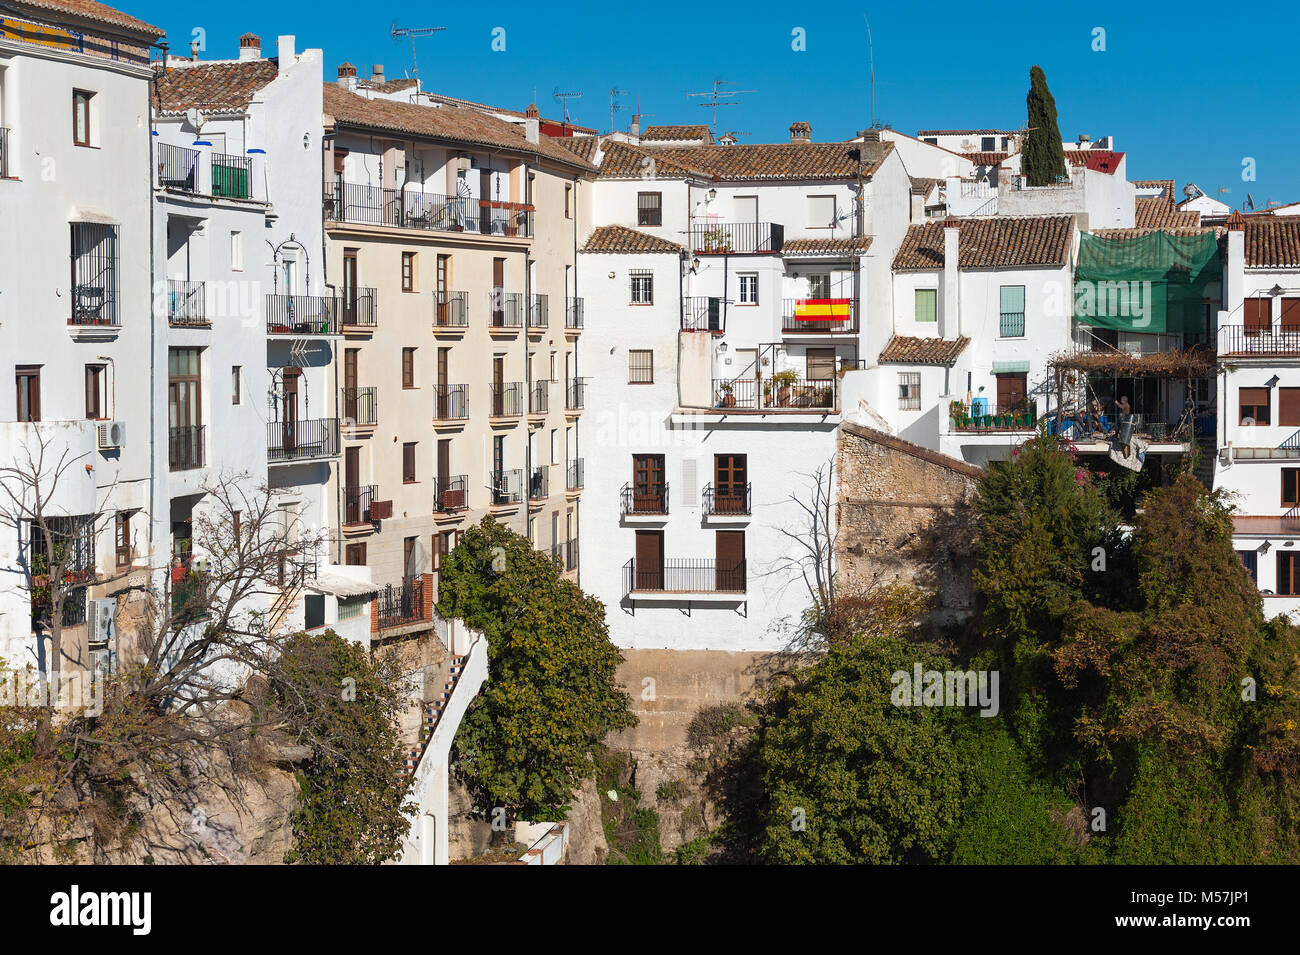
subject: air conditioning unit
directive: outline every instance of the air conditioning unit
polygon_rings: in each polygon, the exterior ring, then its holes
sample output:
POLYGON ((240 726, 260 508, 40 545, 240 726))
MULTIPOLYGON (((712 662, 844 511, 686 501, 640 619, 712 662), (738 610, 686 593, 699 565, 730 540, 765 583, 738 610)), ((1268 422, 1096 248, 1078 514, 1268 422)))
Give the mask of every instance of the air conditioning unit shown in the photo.
POLYGON ((99 646, 106 646, 113 643, 115 635, 115 622, 116 598, 107 597, 87 601, 88 644, 99 646))
POLYGON ((90 670, 96 680, 101 676, 112 676, 115 670, 116 653, 108 649, 91 649, 89 655, 90 670))
POLYGON ((118 421, 108 421, 98 424, 98 446, 100 450, 118 448, 122 447, 124 440, 124 422, 118 421))
POLYGON ((459 172, 463 172, 468 171, 471 167, 471 161, 469 156, 456 156, 454 162, 454 168, 459 172))

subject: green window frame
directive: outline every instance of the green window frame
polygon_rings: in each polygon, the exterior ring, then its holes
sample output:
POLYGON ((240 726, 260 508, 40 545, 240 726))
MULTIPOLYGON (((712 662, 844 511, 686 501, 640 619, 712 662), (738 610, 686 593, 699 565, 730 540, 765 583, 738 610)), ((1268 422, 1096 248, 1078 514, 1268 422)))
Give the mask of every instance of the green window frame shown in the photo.
POLYGON ((1000 320, 999 333, 1000 337, 1025 337, 1025 286, 1000 286, 1000 320))
POLYGON ((937 289, 915 289, 915 322, 937 322, 937 289))

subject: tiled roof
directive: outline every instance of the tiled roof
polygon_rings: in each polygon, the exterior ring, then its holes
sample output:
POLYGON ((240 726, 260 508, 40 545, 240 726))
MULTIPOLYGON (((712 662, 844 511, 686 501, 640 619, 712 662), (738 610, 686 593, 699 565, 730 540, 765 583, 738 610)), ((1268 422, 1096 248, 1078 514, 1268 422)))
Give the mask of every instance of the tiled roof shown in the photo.
POLYGON ((702 140, 709 142, 713 141, 709 126, 702 124, 695 125, 655 125, 647 127, 640 135, 640 139, 644 141, 679 141, 702 140))
POLYGON ((1197 236, 1209 232, 1220 233, 1222 229, 1207 227, 1169 227, 1165 228, 1151 227, 1141 228, 1101 229, 1089 230, 1089 234, 1108 239, 1128 239, 1158 232, 1163 232, 1172 236, 1181 237, 1197 236))
POLYGON ((999 134, 1006 135, 1016 135, 1016 131, 1012 130, 992 129, 939 129, 937 130, 924 130, 918 131, 917 136, 966 135, 970 134, 983 135, 999 134))
POLYGON ((623 226, 613 225, 596 228, 579 251, 586 253, 680 253, 684 250, 680 245, 653 235, 623 226))
POLYGON ((921 177, 911 177, 912 195, 928 196, 934 186, 943 180, 935 178, 921 177))
MULTIPOLYGON (((950 220, 959 222, 959 269, 1004 268, 1067 264, 1073 225, 1071 216, 999 217, 950 220)), ((909 227, 893 263, 893 271, 930 271, 944 268, 944 222, 937 221, 909 227)))
POLYGON ((709 178, 709 173, 689 167, 667 155, 668 150, 640 148, 612 138, 605 140, 602 147, 604 152, 599 169, 601 179, 627 178, 670 179, 692 178, 696 177, 709 178))
POLYGON ((95 0, 13 0, 13 5, 18 8, 25 7, 62 13, 127 29, 134 32, 154 37, 164 36, 165 30, 128 15, 95 0))
POLYGON ((167 114, 180 114, 191 108, 212 111, 237 112, 246 109, 255 93, 276 78, 278 71, 277 63, 272 60, 259 59, 175 68, 156 76, 151 85, 153 105, 156 111, 167 114))
POLYGON ((1157 197, 1136 197, 1135 202, 1135 229, 1194 229, 1200 226, 1200 214, 1194 211, 1178 211, 1171 198, 1157 197))
POLYGON ((572 152, 586 162, 594 164, 594 158, 600 138, 596 136, 573 136, 571 137, 554 137, 553 142, 572 152))
POLYGON ((1156 198, 1165 198, 1172 202, 1175 188, 1175 181, 1172 179, 1156 179, 1154 180, 1133 180, 1133 186, 1141 188, 1158 188, 1162 189, 1162 193, 1156 198))
POLYGON ((865 175, 874 171, 894 147, 890 142, 867 142, 854 144, 828 143, 741 144, 720 146, 656 148, 652 152, 655 157, 664 157, 688 167, 702 169, 716 180, 724 181, 848 179, 858 175, 859 163, 850 157, 851 150, 861 150, 861 172, 865 175))
POLYGON ((1089 170, 1105 172, 1112 175, 1117 170, 1124 153, 1108 150, 1092 149, 1065 150, 1064 154, 1068 164, 1072 166, 1086 166, 1089 170))
POLYGON ((971 340, 963 336, 954 340, 901 336, 893 335, 879 356, 879 362, 886 363, 925 364, 938 365, 952 365, 971 340))
POLYGON ((357 79, 358 86, 386 93, 393 93, 415 88, 419 81, 415 78, 399 78, 376 83, 372 80, 357 79))
POLYGON ((783 255, 816 255, 859 254, 867 252, 872 240, 870 236, 848 236, 837 238, 796 238, 785 241, 781 250, 783 255))
POLYGON ((481 146, 497 147, 541 155, 553 160, 587 169, 589 165, 572 152, 557 144, 552 137, 541 136, 538 143, 528 143, 523 127, 489 115, 478 110, 454 106, 433 107, 378 99, 374 100, 341 88, 335 83, 325 83, 322 108, 338 123, 350 126, 396 132, 481 146))
POLYGON ((1244 220, 1245 264, 1249 267, 1300 267, 1300 221, 1292 217, 1251 217, 1244 220))
POLYGON ((970 160, 977 165, 986 166, 991 166, 998 165, 1008 158, 1012 153, 1005 151, 995 151, 991 152, 981 151, 976 151, 972 152, 962 152, 958 154, 970 160))

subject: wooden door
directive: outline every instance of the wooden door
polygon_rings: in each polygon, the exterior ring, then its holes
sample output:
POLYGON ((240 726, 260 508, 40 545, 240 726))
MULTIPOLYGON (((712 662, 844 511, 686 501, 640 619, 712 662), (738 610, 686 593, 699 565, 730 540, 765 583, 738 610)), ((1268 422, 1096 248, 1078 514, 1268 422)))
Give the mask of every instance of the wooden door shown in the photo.
POLYGON ((664 455, 635 455, 634 460, 633 503, 633 512, 655 514, 665 512, 664 455))
POLYGON ((294 367, 286 367, 283 373, 282 402, 282 430, 284 452, 289 453, 296 449, 298 414, 298 398, 301 369, 294 367))
POLYGON ((663 545, 662 531, 652 530, 637 530, 636 535, 636 548, 634 566, 634 580, 633 585, 635 590, 660 591, 664 590, 663 545))
POLYGON ((355 251, 349 250, 344 253, 343 286, 343 306, 344 310, 343 323, 351 325, 356 323, 357 315, 358 257, 355 251))
POLYGON ((1027 374, 1023 373, 997 374, 997 413, 1016 413, 1023 412, 1026 407, 1027 374))
POLYGON ((437 256, 436 281, 436 302, 437 316, 436 320, 438 325, 447 325, 449 321, 449 311, 447 301, 448 293, 450 286, 450 255, 441 254, 437 256))
POLYGON ((504 377, 504 356, 495 356, 493 360, 493 397, 491 414, 498 416, 505 414, 504 377))
POLYGON ((358 374, 357 370, 359 349, 346 349, 344 355, 344 417, 354 422, 359 421, 358 374))
POLYGON ((731 513, 740 514, 747 513, 746 498, 747 470, 747 456, 742 454, 721 454, 715 456, 714 491, 714 508, 716 513, 724 514, 731 513))
POLYGON ((493 258, 492 325, 499 327, 504 325, 505 311, 505 304, 504 300, 505 258, 493 258))
POLYGON ((716 531, 715 556, 715 583, 717 591, 738 592, 745 590, 745 538, 744 531, 734 530, 716 531))

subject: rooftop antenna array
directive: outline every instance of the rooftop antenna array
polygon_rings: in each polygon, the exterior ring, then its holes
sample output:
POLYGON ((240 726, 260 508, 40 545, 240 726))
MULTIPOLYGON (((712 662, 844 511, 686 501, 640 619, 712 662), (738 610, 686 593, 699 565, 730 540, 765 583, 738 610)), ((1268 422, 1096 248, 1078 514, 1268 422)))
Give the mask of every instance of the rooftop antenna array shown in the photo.
POLYGON ((411 43, 413 65, 412 70, 412 76, 418 79, 418 65, 415 42, 415 38, 429 36, 437 32, 445 31, 447 27, 432 27, 400 28, 394 22, 389 30, 394 40, 409 38, 411 43))
POLYGON ((868 35, 869 65, 869 71, 871 94, 871 129, 878 129, 876 117, 876 99, 874 65, 874 56, 872 38, 870 24, 865 11, 863 17, 866 24, 868 35))
POLYGON ((722 106, 731 106, 738 105, 739 100, 733 99, 741 94, 759 92, 755 90, 722 90, 721 87, 725 85, 735 85, 734 83, 720 79, 713 80, 713 88, 712 92, 688 93, 687 97, 694 97, 709 96, 709 100, 698 105, 712 109, 713 115, 711 126, 711 131, 716 133, 717 121, 716 109, 722 106))
POLYGON ((609 89, 610 105, 610 133, 615 132, 615 113, 629 108, 628 106, 619 102, 618 97, 622 95, 630 95, 630 91, 623 90, 616 88, 609 89))
POLYGON ((563 120, 566 124, 570 122, 570 116, 567 104, 568 99, 582 98, 582 92, 561 92, 558 86, 552 92, 553 99, 560 103, 562 107, 563 120))

